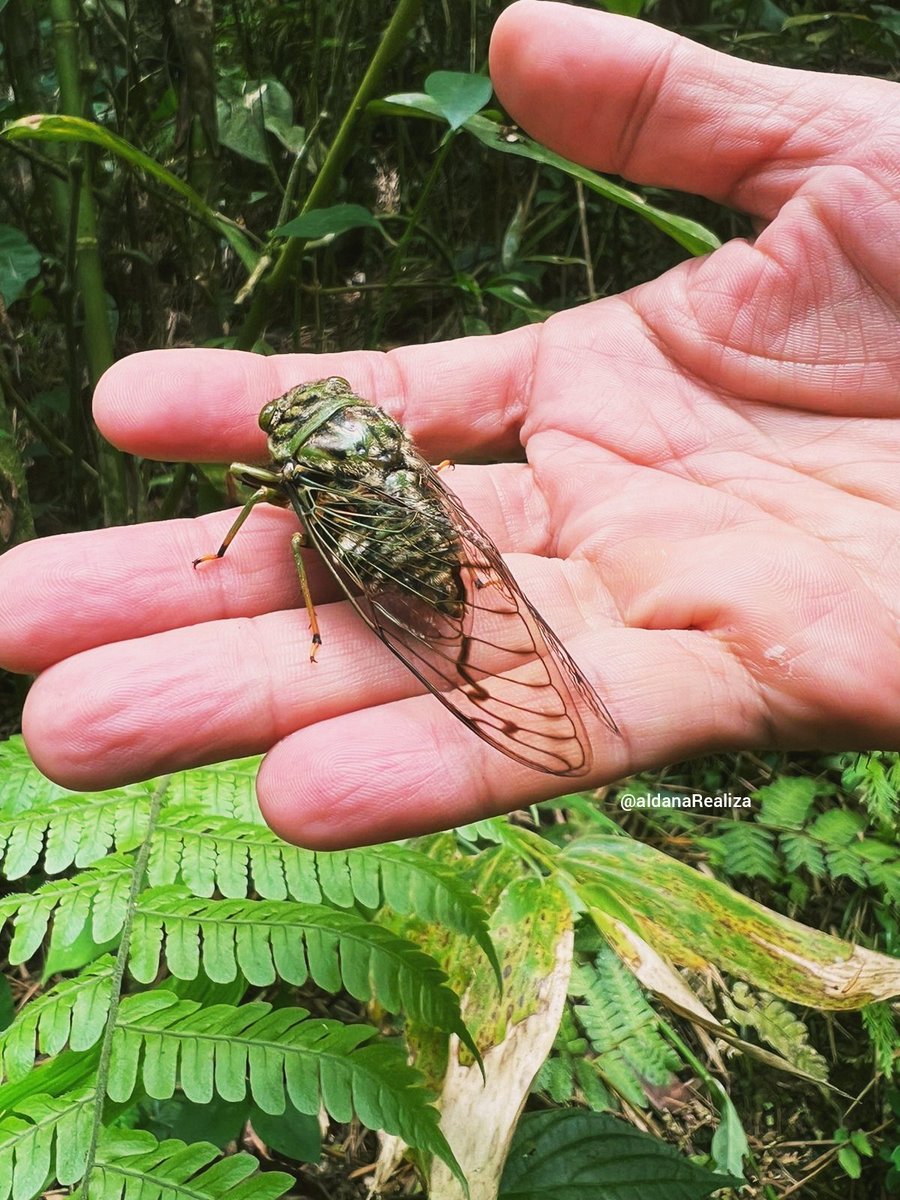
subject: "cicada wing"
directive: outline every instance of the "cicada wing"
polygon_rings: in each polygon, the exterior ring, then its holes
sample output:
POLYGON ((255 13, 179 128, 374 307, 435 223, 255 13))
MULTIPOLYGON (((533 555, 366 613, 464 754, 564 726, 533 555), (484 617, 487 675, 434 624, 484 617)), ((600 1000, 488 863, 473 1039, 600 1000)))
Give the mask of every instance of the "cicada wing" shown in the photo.
MULTIPOLYGON (((378 636, 450 711, 487 742, 524 765, 562 776, 581 776, 590 771, 593 757, 582 714, 590 712, 615 732, 619 732, 608 710, 549 626, 521 592, 493 543, 429 467, 421 477, 434 519, 453 528, 457 603, 435 605, 426 588, 411 580, 407 572, 394 571, 382 548, 419 522, 430 520, 426 510, 407 508, 395 498, 373 493, 371 505, 356 491, 352 496, 324 489, 296 494, 295 505, 309 535, 347 597, 378 636), (350 510, 359 535, 351 558, 345 551, 350 510)), ((447 563, 429 563, 425 553, 424 569, 446 567, 447 563)))

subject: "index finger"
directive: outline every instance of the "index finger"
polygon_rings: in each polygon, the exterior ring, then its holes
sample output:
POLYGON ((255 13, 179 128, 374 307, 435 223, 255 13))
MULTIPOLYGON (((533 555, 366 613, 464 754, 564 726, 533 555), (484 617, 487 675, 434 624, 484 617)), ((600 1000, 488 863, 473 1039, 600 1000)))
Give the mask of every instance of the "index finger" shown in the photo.
POLYGON ((137 353, 113 365, 98 383, 94 398, 94 416, 101 433, 117 447, 137 455, 169 461, 225 462, 266 458, 265 438, 256 421, 263 405, 298 384, 333 375, 345 376, 358 394, 382 407, 405 426, 426 456, 473 461, 520 456, 519 432, 537 336, 534 326, 504 334, 402 348, 384 353, 367 351, 327 354, 286 354, 267 357, 252 353, 209 348, 156 350, 137 353))

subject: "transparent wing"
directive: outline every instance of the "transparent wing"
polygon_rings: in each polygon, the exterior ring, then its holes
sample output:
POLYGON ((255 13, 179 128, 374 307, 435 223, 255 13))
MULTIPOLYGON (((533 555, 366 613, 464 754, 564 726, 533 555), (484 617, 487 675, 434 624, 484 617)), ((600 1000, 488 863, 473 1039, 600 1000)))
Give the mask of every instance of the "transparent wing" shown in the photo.
POLYGON ((588 773, 593 761, 582 714, 592 712, 612 731, 619 732, 606 707, 548 625, 519 589, 489 536, 478 526, 429 466, 422 475, 426 504, 413 506, 379 491, 340 490, 332 487, 290 486, 291 499, 310 537, 351 602, 373 630, 437 698, 480 737, 515 760, 555 775, 578 776, 588 773), (447 580, 447 558, 426 547, 446 540, 446 530, 453 529, 450 586, 439 601, 427 580, 441 574, 447 580), (403 537, 415 538, 419 579, 388 549, 403 537), (423 536, 423 521, 434 525, 435 537, 423 536))

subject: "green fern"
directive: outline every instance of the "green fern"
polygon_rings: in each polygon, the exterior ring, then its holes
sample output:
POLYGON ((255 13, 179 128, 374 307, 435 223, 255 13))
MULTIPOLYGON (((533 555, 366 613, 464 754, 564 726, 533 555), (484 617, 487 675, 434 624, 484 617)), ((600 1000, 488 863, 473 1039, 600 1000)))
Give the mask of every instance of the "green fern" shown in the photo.
POLYGON ((152 1099, 168 1099, 179 1088, 194 1103, 208 1103, 214 1094, 231 1101, 244 1100, 248 1081, 253 1100, 267 1114, 283 1113, 286 1093, 299 1113, 316 1114, 321 1103, 336 1121, 347 1122, 355 1113, 364 1124, 402 1137, 410 1146, 437 1155, 461 1178, 456 1161, 438 1126, 438 1113, 421 1083, 421 1075, 407 1063, 402 1045, 379 1040, 374 1028, 309 1017, 307 1010, 291 1007, 275 1009, 266 1002, 204 1006, 160 990, 123 998, 113 1039, 107 1092, 112 1100, 122 1103, 131 1098, 139 1081, 152 1099))
POLYGON ((207 1143, 186 1144, 173 1138, 159 1143, 150 1133, 142 1131, 109 1130, 102 1140, 87 1190, 81 1187, 73 1194, 80 1200, 105 1200, 128 1200, 139 1197, 143 1200, 250 1200, 276 1200, 291 1188, 294 1182, 290 1175, 277 1171, 260 1172, 256 1158, 243 1152, 223 1158, 217 1148, 207 1143))
POLYGON ((149 984, 157 976, 163 944, 167 968, 179 979, 194 979, 201 968, 213 981, 228 982, 239 972, 254 986, 267 986, 279 979, 300 986, 310 977, 323 989, 334 991, 344 988, 359 1000, 377 999, 388 1011, 404 1013, 445 1032, 455 1032, 477 1058, 477 1050, 460 1017, 459 999, 446 983, 446 975, 431 958, 406 939, 352 913, 290 901, 209 901, 196 899, 174 888, 146 891, 138 901, 133 932, 130 968, 136 979, 149 984))
POLYGON ((795 872, 804 869, 815 878, 820 878, 827 874, 827 864, 820 844, 804 833, 782 833, 779 839, 779 847, 783 854, 789 872, 795 872))
MULTIPOLYGON (((407 847, 388 845, 334 853, 314 853, 287 845, 266 827, 185 808, 165 808, 153 838, 147 874, 151 885, 184 883, 195 896, 210 897, 217 891, 229 898, 245 898, 252 890, 268 899, 293 899, 310 903, 327 902, 342 908, 391 906, 395 911, 445 925, 477 942, 497 969, 483 905, 449 866, 407 847)), ((48 881, 34 893, 10 896, 0 902, 0 921, 16 917, 16 936, 11 962, 27 961, 44 939, 51 917, 55 920, 54 937, 68 945, 91 918, 93 940, 102 945, 120 930, 130 878, 130 859, 120 854, 101 855, 122 833, 122 846, 133 846, 149 809, 149 797, 129 795, 124 817, 113 821, 114 806, 99 805, 101 818, 82 801, 60 814, 40 806, 29 813, 27 821, 0 822, 0 840, 8 849, 1 869, 17 879, 39 863, 43 847, 45 869, 61 870, 92 855, 93 868, 74 881, 48 881), (101 837, 92 826, 96 821, 104 827, 101 837), (65 831, 66 854, 59 847, 62 836, 65 831)))
POLYGON ((892 751, 875 751, 860 755, 853 755, 843 762, 842 784, 847 791, 858 796, 874 821, 887 831, 894 831, 900 818, 900 754, 892 751))
POLYGON ((805 824, 817 795, 834 791, 833 786, 821 784, 808 776, 782 776, 755 792, 754 798, 760 805, 758 820, 763 824, 781 829, 799 829, 805 824))
POLYGON ((761 878, 773 883, 778 882, 780 878, 778 858, 775 849, 775 834, 769 830, 749 822, 734 822, 723 835, 716 837, 698 838, 697 842, 709 851, 711 860, 730 877, 761 878))
POLYGON ((807 1028, 783 1002, 765 992, 755 993, 743 982, 735 982, 730 996, 723 996, 723 1004, 728 1016, 743 1028, 753 1027, 761 1038, 773 1047, 788 1061, 815 1079, 827 1080, 827 1066, 823 1057, 809 1044, 807 1028))
POLYGON ((868 1005, 861 1011, 862 1021, 872 1047, 874 1057, 877 1068, 886 1078, 890 1079, 894 1070, 900 1044, 900 1033, 896 1026, 893 1010, 890 1004, 882 1002, 868 1005))
POLYGON ((27 1004, 7 1029, 0 1034, 0 1067, 3 1079, 13 1082, 25 1078, 34 1066, 36 1051, 48 1056, 55 1056, 67 1045, 73 1050, 83 1050, 95 1045, 102 1035, 110 1004, 113 975, 113 960, 105 955, 83 971, 77 978, 62 980, 55 988, 27 1004))
POLYGON ((596 1055, 596 1069, 604 1080, 625 1099, 636 1106, 646 1107, 645 1082, 663 1087, 672 1081, 673 1074, 681 1064, 674 1051, 658 1032, 658 1019, 633 976, 610 949, 603 948, 592 967, 581 966, 574 968, 570 993, 583 998, 583 1003, 574 1006, 574 1012, 596 1055))
POLYGON ((53 946, 70 945, 88 924, 95 944, 102 945, 119 935, 124 922, 134 866, 126 855, 113 855, 72 879, 55 879, 47 881, 33 892, 12 894, 0 900, 0 924, 13 920, 14 932, 9 951, 9 962, 14 965, 28 960, 36 953, 47 936, 49 925, 53 923, 53 946))
POLYGON ((77 1182, 83 1175, 89 1143, 96 1097, 93 1088, 83 1087, 60 1097, 43 1094, 33 1095, 14 1109, 5 1111, 0 1119, 0 1200, 5 1200, 11 1195, 16 1200, 24 1200, 39 1195, 50 1178, 65 1186, 77 1182))

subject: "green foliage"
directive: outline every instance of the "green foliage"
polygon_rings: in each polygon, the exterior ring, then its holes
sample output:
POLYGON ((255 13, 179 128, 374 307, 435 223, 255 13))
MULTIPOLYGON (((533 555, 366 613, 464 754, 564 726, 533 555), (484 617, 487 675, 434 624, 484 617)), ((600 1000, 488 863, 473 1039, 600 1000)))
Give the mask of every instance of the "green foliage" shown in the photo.
POLYGON ((39 252, 21 231, 11 226, 0 224, 0 298, 7 308, 20 298, 29 282, 39 274, 41 265, 41 257, 39 252))
MULTIPOLYGON (((159 1143, 146 1131, 110 1130, 102 1140, 90 1182, 89 1200, 123 1200, 138 1194, 144 1200, 249 1200, 276 1200, 291 1188, 293 1181, 289 1175, 276 1171, 259 1172, 256 1158, 242 1152, 222 1159, 214 1146, 202 1143, 186 1144, 174 1138, 159 1143)), ((88 1200, 86 1189, 79 1189, 73 1194, 79 1200, 88 1200)))
MULTIPOLYGON (((164 785, 127 788, 87 799, 63 794, 34 778, 15 743, 5 749, 12 766, 0 799, 4 811, 17 813, 0 823, 5 853, 1 867, 32 887, 0 899, 0 916, 13 925, 9 962, 27 963, 46 945, 51 956, 86 936, 89 965, 32 999, 0 1034, 0 1122, 0 1200, 10 1188, 16 1200, 29 1200, 50 1179, 68 1187, 91 1170, 90 1194, 118 1195, 132 1168, 162 1186, 172 1169, 178 1187, 214 1197, 222 1164, 211 1167, 211 1146, 149 1141, 116 1142, 104 1117, 106 1109, 180 1098, 189 1103, 229 1102, 266 1118, 300 1122, 324 1109, 338 1122, 359 1118, 458 1168, 438 1125, 438 1113, 400 1042, 381 1038, 372 1026, 310 1017, 307 1009, 289 1002, 292 988, 316 986, 456 1035, 478 1055, 444 971, 415 944, 371 918, 389 899, 394 909, 441 922, 482 948, 497 971, 484 908, 447 865, 407 846, 320 856, 284 845, 259 823, 252 801, 253 775, 248 763, 229 764, 180 777, 164 785), (220 1000, 215 993, 239 983, 238 998, 248 986, 275 989, 278 1005, 260 1000, 238 1005, 220 1000), (71 874, 41 881, 31 873, 38 864, 71 874), (149 991, 122 994, 126 970, 149 991), (109 940, 121 939, 117 959, 100 953, 109 940)), ((241 1198, 264 1196, 272 1176, 250 1175, 254 1159, 241 1157, 241 1198)))
POLYGON ((658 1019, 633 976, 609 949, 603 949, 592 964, 575 968, 570 986, 570 994, 582 1000, 573 1007, 574 1015, 584 1032, 595 1055, 593 1066, 606 1085, 635 1108, 647 1105, 646 1085, 661 1090, 671 1085, 681 1064, 677 1054, 658 1031, 658 1019))
POLYGON ((737 982, 730 993, 723 998, 726 1013, 744 1030, 751 1028, 766 1042, 780 1053, 785 1059, 810 1076, 824 1081, 827 1077, 827 1066, 823 1057, 809 1043, 809 1035, 806 1026, 783 1002, 764 993, 755 996, 746 984, 737 982))
POLYGON ((605 1114, 563 1110, 554 1112, 530 1114, 520 1122, 501 1183, 499 1200, 591 1200, 601 1194, 605 1200, 700 1200, 718 1189, 741 1182, 739 1177, 712 1173, 679 1156, 672 1148, 616 1118, 605 1114))
POLYGON ((453 1156, 438 1127, 438 1114, 421 1086, 419 1073, 407 1064, 403 1047, 378 1039, 374 1028, 311 1017, 305 1009, 250 1002, 241 1006, 203 1005, 157 990, 123 999, 112 1044, 108 1088, 109 1097, 121 1103, 131 1099, 139 1082, 150 1097, 167 1100, 179 1087, 191 1102, 206 1103, 215 1095, 231 1101, 244 1100, 248 1085, 254 1101, 265 1113, 282 1114, 287 1096, 300 1113, 316 1114, 321 1102, 336 1120, 346 1122, 356 1113, 365 1125, 382 1128, 453 1165, 453 1156))
POLYGON ((803 776, 783 775, 754 793, 759 806, 752 819, 726 823, 713 834, 697 840, 709 853, 712 864, 729 878, 759 879, 778 886, 791 882, 793 895, 801 896, 797 886, 804 876, 818 880, 848 880, 857 887, 882 889, 893 904, 900 903, 900 855, 892 827, 897 808, 897 793, 891 780, 900 776, 892 755, 855 758, 856 766, 843 769, 842 785, 851 786, 872 799, 867 805, 870 818, 846 801, 835 803, 836 784, 803 776))
POLYGON ((38 1196, 49 1176, 65 1187, 82 1179, 88 1150, 96 1098, 93 1088, 79 1088, 60 1098, 49 1095, 35 1095, 0 1116, 0 1199, 38 1196))

